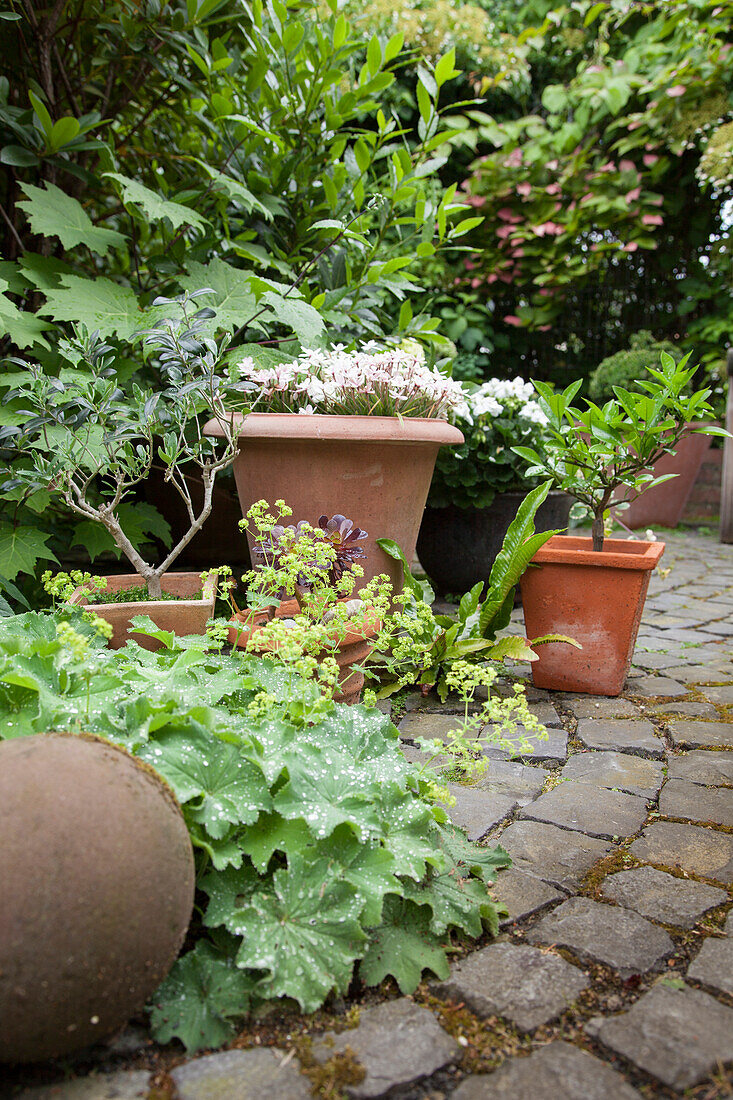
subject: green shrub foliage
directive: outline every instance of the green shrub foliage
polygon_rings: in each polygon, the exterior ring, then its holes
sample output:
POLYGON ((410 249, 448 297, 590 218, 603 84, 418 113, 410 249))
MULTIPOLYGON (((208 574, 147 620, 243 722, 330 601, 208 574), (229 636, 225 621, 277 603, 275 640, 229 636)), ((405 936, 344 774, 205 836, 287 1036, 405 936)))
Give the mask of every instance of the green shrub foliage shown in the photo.
POLYGON ((262 659, 205 651, 206 640, 158 635, 171 646, 153 654, 130 641, 125 650, 108 651, 82 620, 35 612, 0 620, 0 736, 7 738, 53 729, 86 730, 110 739, 151 765, 168 781, 181 805, 196 855, 198 892, 193 947, 181 957, 151 1002, 152 1031, 159 1042, 179 1037, 189 1050, 222 1045, 248 1011, 266 1001, 289 998, 311 1013, 334 991, 345 992, 354 977, 371 986, 392 975, 404 993, 414 991, 425 969, 443 978, 448 972, 446 949, 454 933, 475 937, 497 929, 497 909, 486 889, 496 870, 509 862, 504 851, 473 846, 428 796, 430 785, 403 757, 396 728, 381 711, 335 705, 298 673, 262 659))
MULTIPOLYGON (((592 374, 589 381, 589 397, 594 403, 603 403, 614 398, 613 386, 619 386, 628 389, 647 377, 647 368, 651 365, 656 365, 662 352, 675 356, 675 347, 671 342, 664 340, 656 340, 650 332, 643 330, 633 336, 630 347, 611 356, 602 361, 592 374)), ((679 360, 683 356, 679 354, 675 357, 679 360)))

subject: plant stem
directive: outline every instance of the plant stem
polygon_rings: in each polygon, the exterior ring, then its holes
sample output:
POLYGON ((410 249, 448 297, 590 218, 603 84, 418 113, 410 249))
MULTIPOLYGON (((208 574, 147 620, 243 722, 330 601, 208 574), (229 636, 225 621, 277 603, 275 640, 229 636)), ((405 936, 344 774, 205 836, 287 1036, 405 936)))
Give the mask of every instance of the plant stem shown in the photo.
POLYGON ((604 542, 604 528, 603 513, 595 515, 592 524, 592 529, 593 551, 602 551, 604 542))

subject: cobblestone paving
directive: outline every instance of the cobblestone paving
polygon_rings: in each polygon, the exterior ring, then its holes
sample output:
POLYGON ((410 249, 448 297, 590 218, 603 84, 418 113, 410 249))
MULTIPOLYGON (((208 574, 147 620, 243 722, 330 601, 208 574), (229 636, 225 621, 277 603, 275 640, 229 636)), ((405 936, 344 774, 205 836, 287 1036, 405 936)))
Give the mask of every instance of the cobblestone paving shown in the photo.
MULTIPOLYGON (((733 891, 733 550, 701 534, 668 535, 663 572, 653 575, 630 678, 620 699, 530 691, 533 707, 550 735, 520 760, 492 751, 486 775, 471 789, 454 783, 453 817, 474 838, 505 845, 515 864, 497 877, 495 895, 509 909, 499 936, 454 963, 449 979, 424 986, 415 996, 362 1007, 356 1028, 313 1037, 311 1062, 320 1062, 349 1047, 366 1071, 362 1082, 315 1095, 442 1100, 606 1100, 687 1096, 713 1100, 733 1095, 733 891)), ((279 1047, 231 1051, 165 1063, 172 1071, 154 1100, 294 1100, 311 1094, 294 1049, 278 1039, 279 1047)), ((63 1082, 59 1066, 42 1079, 53 1082, 7 1092, 24 1100, 131 1100, 148 1096, 157 1064, 142 1038, 126 1052, 124 1036, 101 1057, 94 1073, 63 1082)), ((450 707, 413 695, 401 725, 407 757, 419 760, 412 736, 443 736, 450 727, 450 707)))

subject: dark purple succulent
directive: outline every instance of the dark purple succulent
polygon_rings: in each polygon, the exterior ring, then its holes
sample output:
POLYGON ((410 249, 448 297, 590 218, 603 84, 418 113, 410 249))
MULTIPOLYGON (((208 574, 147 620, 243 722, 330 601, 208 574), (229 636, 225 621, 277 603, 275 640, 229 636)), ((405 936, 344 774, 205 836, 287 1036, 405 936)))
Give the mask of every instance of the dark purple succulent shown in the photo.
MULTIPOLYGON (((368 537, 367 532, 353 525, 353 521, 338 513, 329 519, 325 514, 319 518, 318 525, 313 529, 314 537, 320 537, 335 550, 336 558, 328 572, 328 581, 332 586, 350 569, 355 561, 366 557, 362 547, 358 545, 359 541, 368 537)), ((290 549, 302 533, 302 528, 307 521, 300 520, 296 526, 275 525, 269 534, 255 542, 252 549, 258 564, 265 566, 277 566, 279 558, 290 549)), ((304 576, 298 579, 298 587, 308 592, 312 586, 304 576)))
POLYGON ((359 541, 368 538, 368 533, 358 527, 354 527, 353 521, 340 514, 333 515, 330 519, 324 514, 318 519, 318 526, 322 531, 327 541, 331 543, 335 550, 337 556, 331 571, 331 578, 334 583, 339 580, 343 573, 350 569, 355 561, 367 557, 362 547, 358 545, 359 541))

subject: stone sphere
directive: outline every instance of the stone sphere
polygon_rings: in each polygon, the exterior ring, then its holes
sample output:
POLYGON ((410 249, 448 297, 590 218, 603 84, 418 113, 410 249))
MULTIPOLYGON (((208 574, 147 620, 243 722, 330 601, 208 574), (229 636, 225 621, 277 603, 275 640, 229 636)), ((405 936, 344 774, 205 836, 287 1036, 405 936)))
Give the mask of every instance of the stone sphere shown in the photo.
POLYGON ((52 733, 15 738, 0 744, 0 1062, 30 1062, 63 1055, 107 1037, 143 1007, 175 961, 192 915, 195 860, 183 816, 170 790, 153 771, 123 750, 97 738, 52 733))

